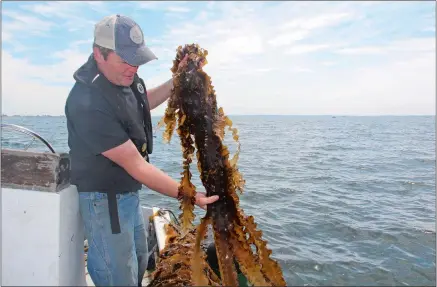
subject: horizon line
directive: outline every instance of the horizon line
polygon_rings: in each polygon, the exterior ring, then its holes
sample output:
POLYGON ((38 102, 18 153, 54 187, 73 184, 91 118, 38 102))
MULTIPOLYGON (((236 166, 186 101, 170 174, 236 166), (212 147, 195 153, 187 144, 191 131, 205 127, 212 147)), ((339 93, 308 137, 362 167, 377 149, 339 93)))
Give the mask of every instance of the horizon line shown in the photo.
MULTIPOLYGON (((363 117, 363 116, 367 117, 390 116, 435 116, 435 114, 229 114, 226 116, 324 116, 347 117, 363 117)), ((30 114, 24 115, 16 114, 12 115, 2 114, 1 117, 65 117, 65 115, 59 115, 39 114, 30 114)), ((151 117, 163 117, 164 114, 160 115, 151 115, 151 117)))

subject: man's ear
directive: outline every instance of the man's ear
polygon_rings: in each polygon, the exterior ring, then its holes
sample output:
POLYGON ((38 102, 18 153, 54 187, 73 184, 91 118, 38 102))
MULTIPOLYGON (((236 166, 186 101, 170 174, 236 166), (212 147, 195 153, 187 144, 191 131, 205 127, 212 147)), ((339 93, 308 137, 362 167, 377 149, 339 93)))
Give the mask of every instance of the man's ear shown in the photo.
POLYGON ((93 47, 93 54, 95 59, 98 64, 99 62, 99 64, 104 62, 105 61, 103 56, 100 51, 97 47, 93 47))

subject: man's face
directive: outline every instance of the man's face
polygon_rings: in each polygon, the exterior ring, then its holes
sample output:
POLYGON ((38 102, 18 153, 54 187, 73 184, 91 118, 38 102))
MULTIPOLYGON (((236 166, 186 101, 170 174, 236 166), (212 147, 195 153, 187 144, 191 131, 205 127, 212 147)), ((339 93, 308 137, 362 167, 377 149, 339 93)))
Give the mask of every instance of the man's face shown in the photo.
POLYGON ((138 69, 138 66, 132 66, 127 63, 120 57, 114 52, 110 53, 105 61, 103 57, 98 51, 96 55, 96 60, 99 64, 103 72, 110 82, 120 86, 130 86, 133 82, 134 76, 138 69))

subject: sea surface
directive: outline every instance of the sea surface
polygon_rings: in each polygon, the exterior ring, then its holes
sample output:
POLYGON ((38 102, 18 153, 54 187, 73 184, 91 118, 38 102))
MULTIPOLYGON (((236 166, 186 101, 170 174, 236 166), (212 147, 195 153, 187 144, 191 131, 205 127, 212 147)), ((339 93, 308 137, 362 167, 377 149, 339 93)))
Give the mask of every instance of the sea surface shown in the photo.
MULTIPOLYGON (((246 181, 246 190, 240 197, 242 207, 246 214, 253 216, 273 252, 272 257, 277 260, 282 268, 288 285, 314 286, 329 285, 395 285, 436 286, 435 179, 435 116, 336 117, 326 116, 230 116, 240 135, 241 149, 239 167, 246 181)), ((24 126, 40 134, 52 144, 57 152, 68 152, 66 123, 64 117, 15 117, 3 117, 3 123, 12 123, 24 126)), ((169 144, 162 143, 162 128, 156 134, 151 162, 176 179, 180 179, 182 156, 178 138, 176 133, 169 144)), ((46 147, 26 135, 2 130, 2 147, 47 151, 46 147)), ((141 196, 143 204, 171 208, 177 212, 178 202, 148 189, 143 189, 141 196)), ((195 162, 192 168, 194 185, 203 192, 195 162)), ((226 140, 231 152, 235 151, 236 144, 227 135, 226 140)), ((197 220, 205 213, 201 210, 196 210, 197 220)), ((155 117, 154 124, 160 119, 155 117)))

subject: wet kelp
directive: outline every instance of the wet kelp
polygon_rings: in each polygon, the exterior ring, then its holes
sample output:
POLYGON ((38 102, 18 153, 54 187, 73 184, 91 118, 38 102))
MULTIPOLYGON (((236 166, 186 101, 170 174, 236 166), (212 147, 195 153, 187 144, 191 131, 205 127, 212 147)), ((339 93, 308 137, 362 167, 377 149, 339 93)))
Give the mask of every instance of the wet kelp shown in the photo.
POLYGON ((152 276, 151 286, 164 285, 174 285, 178 282, 183 285, 214 285, 237 286, 237 276, 234 261, 235 257, 241 270, 251 284, 259 286, 285 286, 282 270, 277 262, 270 258, 272 251, 266 247, 267 242, 262 239, 262 231, 258 230, 253 216, 246 216, 240 206, 237 191, 242 193, 245 181, 237 166, 240 149, 238 130, 232 127, 232 121, 224 113, 223 108, 217 108, 216 95, 210 78, 201 66, 207 64, 207 51, 195 44, 178 47, 172 70, 174 87, 164 116, 159 126, 165 125, 164 140, 169 143, 175 128, 179 136, 183 157, 183 169, 178 196, 181 212, 179 218, 181 222, 180 227, 171 227, 172 233, 169 243, 162 254, 156 270, 152 276), (196 188, 191 181, 190 163, 192 163, 195 150, 200 178, 208 196, 219 195, 219 200, 208 206, 206 214, 197 228, 193 226, 196 188), (220 279, 213 274, 205 261, 205 254, 201 247, 209 223, 213 228, 215 245, 219 264, 220 279), (227 146, 223 143, 226 127, 232 132, 232 136, 237 145, 237 151, 231 159, 227 146), (178 72, 178 65, 187 53, 189 61, 183 70, 178 72))
MULTIPOLYGON (((195 235, 196 229, 192 228, 186 234, 182 235, 179 228, 171 223, 166 225, 166 234, 167 232, 166 246, 160 255, 156 270, 151 275, 150 281, 148 286, 158 287, 171 286, 193 286, 192 281, 192 261, 194 249, 195 235)), ((201 269, 204 286, 220 286, 220 280, 211 268, 206 261, 206 254, 202 249, 198 256, 200 259, 195 262, 196 264, 195 268, 201 269)))

